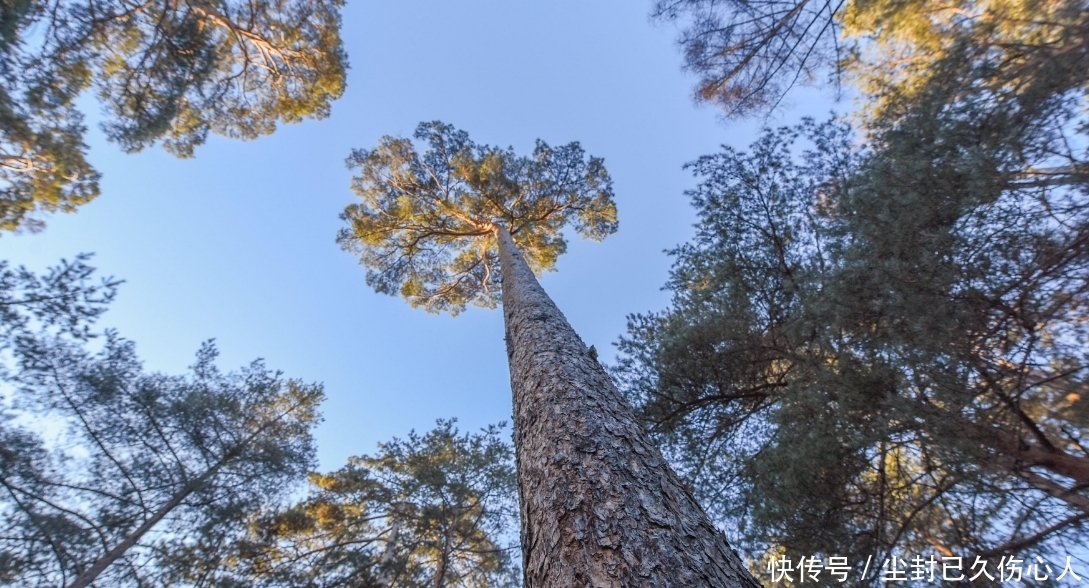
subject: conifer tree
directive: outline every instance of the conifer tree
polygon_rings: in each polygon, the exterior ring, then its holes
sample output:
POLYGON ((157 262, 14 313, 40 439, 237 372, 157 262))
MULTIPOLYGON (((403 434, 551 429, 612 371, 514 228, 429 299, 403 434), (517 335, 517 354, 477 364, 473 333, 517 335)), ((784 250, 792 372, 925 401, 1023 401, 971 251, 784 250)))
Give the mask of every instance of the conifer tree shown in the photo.
POLYGON ((341 0, 179 1, 156 0, 140 3, 117 0, 24 0, 0 4, 0 230, 41 227, 43 213, 73 210, 98 195, 98 174, 86 159, 83 118, 76 102, 79 96, 92 89, 103 106, 105 134, 130 153, 161 140, 169 152, 185 158, 212 133, 239 138, 252 138, 272 132, 278 123, 328 115, 330 102, 343 92, 346 61, 339 35, 341 0))
POLYGON ((385 588, 495 588, 518 585, 509 543, 516 526, 516 490, 511 446, 500 439, 501 426, 492 426, 478 434, 459 434, 453 420, 439 421, 435 430, 380 444, 377 455, 353 457, 344 468, 325 474, 310 474, 311 495, 293 506, 261 517, 251 525, 251 537, 241 548, 246 578, 266 586, 315 587, 347 586, 385 588))
POLYGON ((94 282, 83 258, 38 277, 22 269, 0 271, 3 347, 11 364, 4 376, 6 391, 0 411, 0 515, 5 525, 0 537, 0 585, 82 588, 87 586, 210 585, 222 570, 250 515, 279 497, 305 475, 314 457, 310 431, 318 417, 316 410, 322 396, 320 387, 286 380, 257 362, 238 373, 222 374, 215 366, 216 349, 209 343, 202 347, 189 375, 177 377, 146 373, 136 357, 133 344, 108 331, 98 351, 88 350, 89 326, 112 297, 117 281, 94 282))
MULTIPOLYGON (((1089 514, 1089 332, 1084 325, 1089 307, 1089 184, 1071 173, 1027 174, 1024 165, 1056 151, 1012 116, 958 113, 915 112, 905 125, 888 128, 863 147, 842 124, 813 125, 767 132, 745 152, 726 148, 691 165, 702 181, 691 193, 700 218, 695 239, 677 248, 670 283, 674 301, 665 312, 633 316, 621 345, 621 386, 707 507, 742 530, 748 548, 782 557, 847 556, 860 578, 864 562, 908 556, 989 560, 992 575, 1001 558, 1039 556, 1060 563, 1086 543, 1089 514)), ((879 584, 877 573, 858 583, 879 584)))
POLYGON ((77 340, 85 340, 93 335, 89 328, 105 310, 116 294, 120 281, 110 278, 93 281, 94 269, 88 263, 90 254, 81 254, 71 262, 63 261, 40 276, 24 267, 12 268, 8 262, 0 260, 0 352, 9 351, 21 342, 45 334, 77 340))
POLYGON ((535 279, 535 274, 550 269, 567 245, 561 229, 570 222, 581 236, 600 240, 618 228, 609 177, 600 158, 587 158, 577 142, 556 148, 539 141, 531 157, 472 142, 465 133, 436 121, 419 125, 415 137, 429 146, 421 154, 411 140, 385 137, 375 149, 354 151, 348 165, 360 169, 352 187, 362 201, 347 207, 342 218, 350 225, 338 235, 343 247, 358 254, 370 284, 379 292, 401 295, 411 304, 433 312, 460 312, 468 303, 491 308, 502 300, 512 387, 525 585, 529 588, 588 586, 757 586, 742 562, 662 458, 603 369, 535 279))
MULTIPOLYGON (((989 90, 998 94, 1024 93, 1027 78, 1046 78, 1058 84, 1049 91, 1067 93, 1070 81, 1081 80, 1072 87, 1084 87, 1089 56, 1089 5, 1083 0, 921 0, 909 2, 898 0, 656 0, 653 17, 676 22, 682 27, 679 41, 687 69, 699 76, 695 98, 720 105, 729 116, 740 116, 775 108, 795 84, 820 84, 831 78, 836 86, 848 81, 861 91, 866 111, 882 110, 889 101, 916 95, 951 65, 987 73, 989 90)), ((978 76, 962 76, 959 80, 967 90, 978 76)))
POLYGON ((1087 188, 1089 181, 1086 110, 1089 82, 1089 6, 1082 0, 1030 1, 858 2, 662 0, 659 15, 685 19, 683 41, 688 67, 701 75, 700 96, 739 114, 771 106, 794 81, 829 66, 860 90, 862 138, 828 127, 806 130, 812 149, 788 152, 799 130, 769 133, 745 153, 727 150, 692 164, 703 180, 692 196, 702 218, 696 238, 675 251, 674 302, 665 313, 633 317, 624 343, 626 389, 670 452, 718 514, 745 522, 751 540, 799 555, 822 549, 853 554, 907 552, 999 558, 1028 548, 1058 556, 1085 542, 1089 454, 1086 450, 1085 355, 1087 188))

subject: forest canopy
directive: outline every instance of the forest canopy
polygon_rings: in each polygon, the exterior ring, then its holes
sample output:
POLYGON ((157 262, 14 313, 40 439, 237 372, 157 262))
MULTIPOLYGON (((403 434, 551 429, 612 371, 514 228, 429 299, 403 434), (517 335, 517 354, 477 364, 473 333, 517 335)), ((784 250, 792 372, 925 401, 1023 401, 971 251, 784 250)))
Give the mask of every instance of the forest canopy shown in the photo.
MULTIPOLYGON (((631 316, 613 375, 697 498, 748 558, 846 555, 853 564, 903 555, 991 559, 1029 553, 1054 561, 1085 551, 1089 510, 1089 5, 1083 0, 750 0, 657 0, 653 15, 679 24, 686 67, 699 78, 696 97, 734 118, 777 111, 797 84, 829 84, 857 101, 851 116, 764 131, 748 149, 724 148, 690 163, 698 224, 692 241, 674 248, 667 309, 631 316)), ((515 463, 498 427, 466 435, 444 420, 434 430, 393 440, 331 472, 315 472, 313 436, 322 386, 290 379, 258 362, 233 372, 219 371, 214 344, 202 346, 189 370, 177 376, 147 371, 129 339, 93 327, 117 292, 118 280, 98 280, 83 256, 39 275, 0 262, 0 517, 12 530, 0 535, 0 584, 22 586, 438 586, 517 585, 513 540, 515 463)), ((339 0, 292 0, 250 3, 0 0, 0 231, 36 230, 50 212, 73 210, 98 195, 100 176, 88 159, 84 106, 97 99, 106 136, 129 153, 159 143, 176 156, 189 158, 210 135, 257 138, 284 122, 326 116, 345 87, 339 0)), ((571 233, 599 240, 618 228, 610 174, 577 143, 555 146, 539 141, 529 155, 475 142, 451 125, 431 121, 409 138, 387 136, 348 158, 356 200, 344 210, 338 244, 358 257, 370 287, 436 313, 500 303, 500 250, 521 251, 531 276, 554 268, 571 233)), ((519 467, 536 468, 521 488, 537 500, 522 510, 528 577, 583 573, 583 566, 551 564, 592 552, 606 571, 651 569, 654 558, 629 557, 631 545, 664 545, 680 535, 643 496, 674 497, 650 473, 634 491, 625 450, 668 472, 655 448, 609 418, 627 409, 605 382, 597 352, 571 332, 563 354, 543 330, 559 312, 524 312, 525 331, 506 325, 515 394, 521 452, 519 467), (548 416, 558 398, 586 399, 591 385, 612 395, 548 416), (543 386, 573 377, 563 393, 543 386)), ((699 574, 702 551, 681 546, 699 574)), ((414 63, 402 83, 425 69, 414 63)))
POLYGON ((1085 542, 1089 505, 1089 415, 1086 318, 1089 305, 1089 125, 1085 109, 1089 75, 1089 11, 1083 2, 724 2, 660 1, 657 15, 681 20, 688 67, 702 76, 698 94, 737 116, 772 109, 795 82, 822 72, 852 84, 859 108, 849 120, 768 130, 746 150, 727 148, 689 164, 699 183, 689 194, 699 216, 694 239, 673 250, 672 303, 665 311, 631 316, 616 373, 633 402, 704 501, 754 554, 848 555, 853 562, 899 554, 997 558, 1025 552, 1059 558, 1085 542))
POLYGON ((0 230, 38 229, 45 213, 72 211, 99 195, 99 175, 87 160, 84 117, 76 100, 90 89, 103 107, 105 135, 130 153, 160 141, 170 153, 188 158, 210 133, 248 140, 272 132, 278 123, 328 116, 331 102, 344 92, 346 61, 339 34, 341 0, 263 0, 256 2, 130 2, 126 0, 23 0, 0 2, 0 230))
POLYGON ((288 379, 257 361, 237 371, 224 373, 216 367, 217 351, 211 341, 202 346, 187 374, 175 376, 146 372, 131 341, 92 328, 118 292, 119 280, 97 279, 86 255, 39 274, 0 263, 0 352, 4 353, 0 403, 0 585, 21 587, 152 586, 366 586, 393 588, 513 585, 518 568, 511 556, 515 520, 512 448, 495 425, 477 434, 459 433, 452 420, 440 421, 434 430, 381 444, 376 454, 354 457, 340 471, 315 473, 313 429, 320 420, 321 386, 288 379))
POLYGON ((1048 80, 1049 85, 1037 87, 1058 98, 1071 90, 1084 92, 1086 61, 1089 57, 1089 6, 1082 0, 927 0, 908 2, 897 0, 657 0, 652 16, 677 23, 682 31, 677 41, 684 55, 686 69, 699 76, 695 98, 721 106, 728 116, 743 116, 775 109, 796 84, 821 85, 830 80, 837 89, 845 82, 859 91, 862 111, 884 106, 891 99, 913 95, 954 68, 983 75, 989 90, 999 93, 1029 93, 1033 88, 1028 79, 1048 80))
POLYGON ((753 554, 779 546, 792 556, 823 554, 855 556, 899 553, 998 557, 1032 547, 1039 554, 1064 555, 1084 540, 1083 522, 1089 515, 1089 414, 1086 315, 1089 310, 1089 210, 1085 184, 1028 182, 994 167, 996 153, 980 152, 980 135, 961 135, 961 141, 935 141, 936 127, 893 130, 861 148, 842 124, 807 125, 768 132, 745 152, 726 148, 691 165, 701 182, 690 194, 700 216, 696 239, 674 250, 670 309, 631 317, 617 373, 630 397, 708 507, 741 532, 753 554))

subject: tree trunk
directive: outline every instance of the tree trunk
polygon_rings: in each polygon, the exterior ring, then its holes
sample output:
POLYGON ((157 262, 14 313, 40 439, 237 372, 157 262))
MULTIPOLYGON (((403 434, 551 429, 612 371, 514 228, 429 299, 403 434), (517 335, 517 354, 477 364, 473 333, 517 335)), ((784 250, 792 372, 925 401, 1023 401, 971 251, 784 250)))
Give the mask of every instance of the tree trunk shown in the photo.
POLYGON ((391 563, 396 552, 396 543, 398 539, 401 526, 401 517, 393 510, 394 520, 382 557, 379 561, 379 568, 380 572, 376 582, 381 588, 387 588, 391 585, 392 579, 391 563))
POLYGON ((86 588, 108 567, 139 541, 141 537, 178 506, 191 494, 215 474, 225 462, 221 461, 195 479, 186 484, 165 504, 156 511, 138 527, 127 535, 120 543, 96 560, 71 583, 67 588, 86 588))
POLYGON ((513 395, 515 436, 526 588, 608 588, 684 586, 689 587, 759 587, 744 565, 661 456, 605 372, 533 276, 506 229, 497 228, 502 277, 502 298, 513 395))
POLYGON ((441 546, 440 559, 432 580, 432 588, 443 588, 444 584, 444 580, 449 563, 450 551, 450 535, 451 531, 447 526, 443 531, 441 546))

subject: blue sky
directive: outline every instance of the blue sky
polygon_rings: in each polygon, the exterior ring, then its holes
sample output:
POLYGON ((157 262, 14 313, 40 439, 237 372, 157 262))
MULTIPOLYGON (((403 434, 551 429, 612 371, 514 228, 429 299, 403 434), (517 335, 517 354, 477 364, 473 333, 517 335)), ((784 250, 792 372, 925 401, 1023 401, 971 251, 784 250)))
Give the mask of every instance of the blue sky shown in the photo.
POLYGON ((88 99, 90 159, 103 175, 102 196, 73 214, 50 217, 44 233, 0 237, 0 258, 40 269, 81 252, 93 252, 100 272, 127 280, 103 323, 135 341, 148 369, 176 373, 185 370, 202 340, 215 338, 222 353, 220 366, 230 370, 259 357, 288 376, 326 384, 325 421, 317 431, 322 469, 339 468, 348 456, 372 452, 376 443, 412 429, 428 430, 437 418, 458 417, 462 429, 510 419, 511 403, 500 312, 472 309, 455 318, 430 315, 368 288, 354 258, 334 244, 341 209, 352 201, 344 160, 352 148, 370 148, 384 134, 410 136, 418 121, 441 120, 468 131, 476 142, 510 146, 526 154, 538 137, 554 145, 579 140, 588 153, 604 158, 614 180, 621 230, 600 244, 572 239, 568 252, 541 282, 588 344, 595 344, 606 361, 613 357, 612 343, 624 330, 626 314, 663 308, 669 259, 662 251, 688 239, 694 217, 683 191, 695 184, 682 165, 725 144, 745 147, 762 124, 791 124, 803 115, 825 116, 834 106, 823 94, 801 92, 775 119, 724 124, 715 109, 695 107, 689 96, 695 80, 681 71, 673 27, 648 22, 649 0, 613 0, 355 0, 344 9, 343 34, 351 65, 346 93, 326 120, 283 126, 274 135, 246 142, 213 137, 189 160, 178 160, 155 147, 129 156, 105 141, 95 127, 98 106, 88 99))

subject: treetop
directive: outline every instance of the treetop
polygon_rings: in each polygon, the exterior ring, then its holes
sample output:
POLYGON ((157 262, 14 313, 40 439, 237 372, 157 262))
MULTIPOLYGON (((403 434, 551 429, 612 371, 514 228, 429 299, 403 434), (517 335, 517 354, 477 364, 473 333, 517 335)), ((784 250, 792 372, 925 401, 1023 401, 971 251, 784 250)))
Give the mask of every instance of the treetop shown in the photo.
POLYGON ((581 237, 598 241, 617 230, 617 215, 610 178, 601 158, 588 157, 577 142, 554 148, 539 139, 531 156, 519 156, 512 150, 474 143, 465 132, 438 121, 420 123, 412 140, 385 135, 372 150, 354 150, 346 163, 360 172, 352 179, 352 189, 362 201, 347 206, 341 217, 350 225, 339 232, 337 242, 346 250, 359 255, 360 264, 368 268, 367 283, 380 293, 403 296, 411 305, 432 312, 460 313, 468 304, 494 309, 500 299, 498 229, 507 229, 535 274, 551 269, 568 244, 561 229, 570 223, 581 237), (427 149, 421 153, 416 142, 426 143, 427 149))
POLYGON ((159 141, 173 155, 188 158, 210 133, 249 140, 272 132, 279 123, 328 116, 331 102, 344 92, 347 60, 339 34, 342 0, 164 1, 133 3, 117 0, 73 1, 19 0, 2 4, 0 20, 0 230, 41 229, 43 213, 72 211, 99 195, 99 175, 86 158, 84 116, 76 97, 92 89, 102 106, 102 130, 127 152, 136 152, 159 141))

